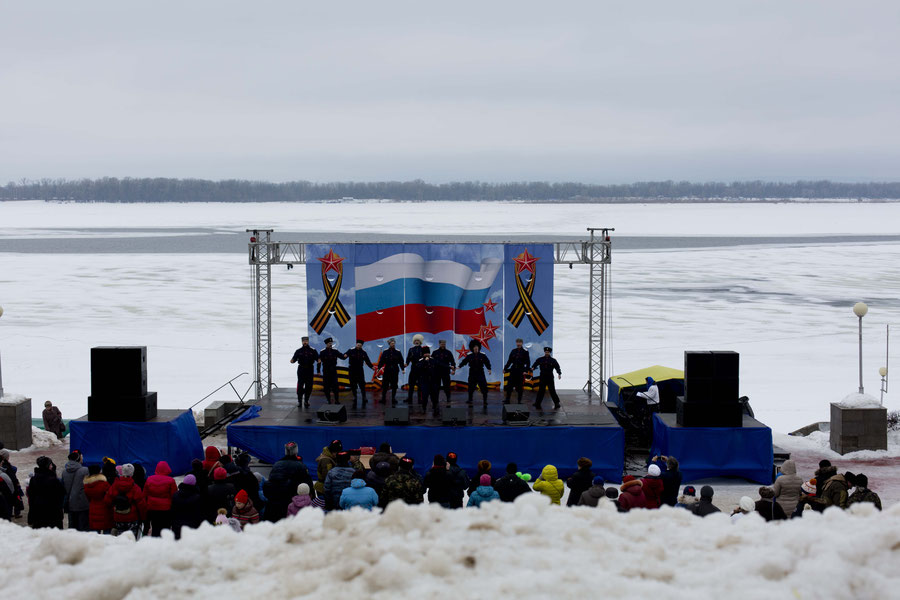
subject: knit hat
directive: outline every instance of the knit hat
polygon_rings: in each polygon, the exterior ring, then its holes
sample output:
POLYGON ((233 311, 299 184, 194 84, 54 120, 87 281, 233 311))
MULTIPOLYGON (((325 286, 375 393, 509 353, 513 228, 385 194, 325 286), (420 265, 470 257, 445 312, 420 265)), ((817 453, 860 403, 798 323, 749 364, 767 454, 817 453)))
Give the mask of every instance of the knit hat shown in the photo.
POLYGON ((446 457, 448 462, 452 464, 455 464, 458 458, 458 455, 454 452, 449 452, 446 457))
POLYGON ((714 494, 714 491, 712 487, 708 485, 706 485, 701 488, 700 492, 701 498, 712 498, 714 494))
POLYGON ((479 482, 481 486, 491 486, 491 476, 488 474, 484 474, 480 476, 479 482))
POLYGON ((215 525, 226 525, 228 522, 227 518, 227 514, 218 514, 215 520, 215 525))
POLYGON ((655 464, 651 464, 649 468, 648 469, 648 475, 652 477, 659 477, 661 473, 659 466, 655 464))
POLYGON ((411 470, 414 463, 413 459, 405 455, 400 461, 400 467, 406 470, 411 470))
POLYGON ((689 486, 685 486, 683 491, 683 495, 687 496, 696 497, 696 490, 694 486, 687 485, 689 486))
POLYGON ((618 490, 614 487, 610 487, 606 488, 605 492, 605 496, 608 498, 613 499, 617 499, 618 497, 618 490))
POLYGON ((131 463, 127 463, 122 466, 122 477, 132 477, 134 473, 134 467, 131 463))
POLYGON ((507 464, 506 470, 507 474, 515 474, 518 472, 518 468, 516 463, 511 463, 507 464))
POLYGON ((809 495, 814 495, 816 492, 816 482, 815 478, 805 482, 801 486, 801 490, 805 493, 809 495))
POLYGON ((442 467, 446 467, 446 460, 443 455, 435 455, 433 465, 440 468, 442 467))
POLYGON ((296 442, 290 441, 284 445, 285 455, 288 456, 296 456, 298 452, 298 448, 296 442))
POLYGON ((197 483, 196 478, 193 474, 189 474, 184 477, 183 483, 187 485, 194 486, 196 486, 197 483))
POLYGON ((117 476, 121 477, 122 475, 122 465, 116 465, 115 469, 116 471, 117 476))
POLYGON ((591 467, 592 465, 592 461, 588 458, 584 457, 580 457, 577 462, 577 466, 581 469, 581 468, 585 468, 586 469, 591 467))
POLYGON ((217 467, 213 472, 213 479, 216 481, 224 481, 227 477, 227 471, 222 467, 217 467))
POLYGON ((297 495, 303 496, 304 495, 309 495, 310 491, 309 485, 305 483, 302 483, 298 485, 297 490, 297 495))
POLYGON ((242 490, 238 491, 235 497, 235 502, 238 503, 245 504, 249 501, 249 496, 245 490, 241 489, 242 490))
POLYGON ((598 475, 593 478, 592 483, 593 485, 598 486, 596 485, 602 486, 606 483, 603 477, 598 475))
POLYGON ((755 511, 755 503, 750 497, 744 496, 740 499, 739 504, 740 508, 743 512, 747 513, 755 511))
POLYGON ((349 464, 350 459, 350 455, 347 451, 342 451, 337 454, 336 459, 337 464, 341 465, 345 465, 349 464))
POLYGON ((0 459, 7 460, 9 459, 10 455, 10 451, 4 448, 5 449, 0 449, 0 459))
POLYGON ((339 452, 343 449, 341 440, 333 440, 329 445, 328 447, 331 452, 335 453, 339 452))
POLYGON ((775 496, 774 490, 772 488, 765 486, 759 488, 759 494, 762 499, 773 499, 775 496))

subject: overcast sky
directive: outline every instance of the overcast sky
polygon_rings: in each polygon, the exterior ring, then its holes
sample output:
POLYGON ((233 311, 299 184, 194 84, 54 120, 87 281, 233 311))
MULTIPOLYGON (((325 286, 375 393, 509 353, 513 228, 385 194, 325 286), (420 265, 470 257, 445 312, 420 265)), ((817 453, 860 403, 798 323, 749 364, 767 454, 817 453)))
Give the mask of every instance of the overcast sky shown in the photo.
POLYGON ((765 1, 497 2, 220 2, 28 2, 2 0, 0 16, 0 181, 45 177, 152 176, 286 180, 575 180, 604 183, 667 179, 711 180, 824 178, 851 180, 900 180, 900 2, 765 1))

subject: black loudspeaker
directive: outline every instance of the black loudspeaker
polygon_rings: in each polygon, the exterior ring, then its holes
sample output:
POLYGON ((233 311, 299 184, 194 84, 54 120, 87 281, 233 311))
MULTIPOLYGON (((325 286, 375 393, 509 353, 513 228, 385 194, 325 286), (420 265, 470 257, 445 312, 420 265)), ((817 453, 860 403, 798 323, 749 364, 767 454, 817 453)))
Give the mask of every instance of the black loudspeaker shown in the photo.
POLYGON ((684 365, 685 377, 710 378, 714 377, 715 370, 713 353, 708 351, 686 351, 684 354, 684 365))
POLYGON ((502 421, 506 424, 527 424, 530 416, 530 412, 527 406, 523 404, 504 404, 502 410, 502 421))
POLYGON ((346 407, 341 404, 325 404, 317 408, 317 418, 320 423, 343 423, 347 421, 347 414, 346 407))
POLYGON ((404 406, 405 407, 389 407, 384 410, 384 421, 385 425, 409 425, 409 408, 404 406))
POLYGON ((732 378, 736 380, 739 378, 739 353, 731 351, 712 351, 714 376, 717 379, 725 379, 732 378))
POLYGON ((739 402, 698 403, 686 401, 680 396, 676 402, 676 424, 682 427, 741 427, 743 422, 743 405, 739 402))
POLYGON ((467 425, 468 415, 467 409, 463 408, 444 408, 441 413, 442 423, 444 425, 457 426, 463 426, 467 425))
POLYGON ((95 347, 91 349, 91 396, 99 398, 104 397, 126 397, 137 398, 147 394, 147 350, 143 345, 133 347, 95 347))
POLYGON ((714 352, 685 352, 685 399, 691 403, 726 403, 737 402, 739 395, 739 354, 731 351, 716 351, 714 352))
POLYGON ((105 421, 146 422, 157 417, 157 392, 150 393, 135 397, 118 396, 106 397, 100 397, 92 396, 88 397, 88 421, 105 421))

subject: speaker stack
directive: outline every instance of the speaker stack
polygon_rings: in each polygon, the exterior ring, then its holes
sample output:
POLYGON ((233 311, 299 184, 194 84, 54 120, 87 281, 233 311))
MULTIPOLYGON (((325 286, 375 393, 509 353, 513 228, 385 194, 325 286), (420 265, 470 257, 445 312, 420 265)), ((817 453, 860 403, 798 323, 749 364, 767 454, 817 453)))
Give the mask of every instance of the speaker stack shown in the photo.
POLYGON ((685 396, 676 400, 676 421, 679 426, 688 427, 741 427, 743 419, 742 405, 739 401, 739 356, 737 352, 723 351, 695 352, 687 351, 685 355, 685 396))
POLYGON ((147 392, 147 351, 145 346, 137 347, 95 347, 91 349, 91 394, 88 398, 88 421, 113 421, 144 422, 154 419, 157 415, 157 392, 147 392))

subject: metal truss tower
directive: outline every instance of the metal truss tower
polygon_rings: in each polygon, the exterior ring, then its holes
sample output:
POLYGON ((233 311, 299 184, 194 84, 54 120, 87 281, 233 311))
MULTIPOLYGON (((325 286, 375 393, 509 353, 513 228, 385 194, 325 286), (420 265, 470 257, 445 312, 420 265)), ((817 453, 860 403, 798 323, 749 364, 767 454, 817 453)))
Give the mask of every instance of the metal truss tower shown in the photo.
POLYGON ((253 326, 255 337, 255 394, 257 399, 264 397, 270 390, 272 375, 271 358, 272 354, 271 331, 271 272, 272 258, 271 229, 255 229, 246 231, 252 234, 250 245, 250 262, 252 273, 251 283, 253 326))

